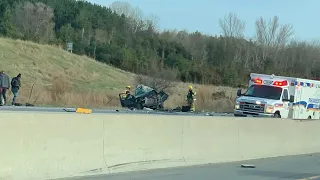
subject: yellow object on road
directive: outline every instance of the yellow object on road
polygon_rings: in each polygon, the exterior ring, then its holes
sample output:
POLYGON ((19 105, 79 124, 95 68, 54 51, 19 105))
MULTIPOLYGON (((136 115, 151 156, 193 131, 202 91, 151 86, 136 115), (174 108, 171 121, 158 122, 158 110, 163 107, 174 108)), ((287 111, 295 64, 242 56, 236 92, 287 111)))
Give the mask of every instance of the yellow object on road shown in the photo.
POLYGON ((76 113, 91 114, 92 112, 92 110, 90 109, 81 108, 77 108, 76 111, 76 113))

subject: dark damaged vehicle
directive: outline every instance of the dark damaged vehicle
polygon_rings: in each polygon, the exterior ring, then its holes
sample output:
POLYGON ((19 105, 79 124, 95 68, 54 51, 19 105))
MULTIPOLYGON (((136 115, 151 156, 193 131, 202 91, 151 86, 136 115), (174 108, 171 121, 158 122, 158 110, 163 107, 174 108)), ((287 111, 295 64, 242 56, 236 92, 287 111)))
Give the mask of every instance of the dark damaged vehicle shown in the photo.
POLYGON ((163 110, 164 106, 164 103, 168 98, 170 96, 163 91, 158 92, 154 89, 144 85, 140 84, 136 87, 136 89, 134 95, 127 95, 126 97, 124 93, 119 94, 119 95, 121 106, 126 108, 133 109, 137 109, 141 110, 144 108, 149 108, 155 110, 163 110))

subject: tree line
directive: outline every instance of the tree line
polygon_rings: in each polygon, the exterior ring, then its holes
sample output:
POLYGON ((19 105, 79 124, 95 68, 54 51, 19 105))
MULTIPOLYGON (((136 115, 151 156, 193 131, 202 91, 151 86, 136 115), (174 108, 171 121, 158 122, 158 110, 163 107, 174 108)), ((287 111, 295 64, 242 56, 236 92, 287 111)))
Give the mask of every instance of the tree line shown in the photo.
POLYGON ((67 42, 74 42, 73 52, 80 55, 86 55, 99 61, 132 72, 170 80, 180 80, 184 82, 192 82, 206 84, 236 86, 248 83, 248 74, 252 72, 309 78, 315 78, 320 76, 319 53, 320 47, 318 42, 296 41, 292 39, 294 32, 293 26, 289 24, 282 24, 277 16, 270 19, 258 18, 255 23, 256 35, 249 39, 244 37, 245 22, 238 18, 237 14, 229 13, 218 21, 223 35, 210 36, 199 32, 189 32, 182 30, 168 30, 160 31, 158 25, 158 19, 156 15, 145 16, 141 10, 125 2, 116 1, 107 7, 79 0, 0 0, 0 35, 7 37, 33 41, 38 43, 59 45, 65 48, 67 42))

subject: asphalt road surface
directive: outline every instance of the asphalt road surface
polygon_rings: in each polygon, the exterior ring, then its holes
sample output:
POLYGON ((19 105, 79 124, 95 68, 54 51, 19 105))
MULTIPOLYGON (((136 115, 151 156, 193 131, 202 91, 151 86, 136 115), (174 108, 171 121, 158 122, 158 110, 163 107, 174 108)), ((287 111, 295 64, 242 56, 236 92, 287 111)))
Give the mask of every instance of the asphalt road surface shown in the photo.
MULTIPOLYGON (((209 112, 197 113, 192 113, 178 112, 158 111, 143 109, 145 110, 132 110, 120 108, 118 110, 114 109, 93 109, 93 113, 107 113, 134 114, 143 114, 164 115, 177 115, 198 116, 233 116, 233 114, 227 113, 216 113, 212 112, 208 113, 209 112)), ((73 108, 53 107, 37 107, 17 106, 0 106, 0 112, 3 111, 10 111, 15 112, 19 111, 38 112, 63 113, 69 113, 64 110, 65 109, 75 109, 73 108)))
POLYGON ((118 174, 108 175, 101 175, 63 179, 66 180, 320 180, 320 154, 313 154, 311 155, 304 155, 276 158, 272 158, 248 161, 248 162, 231 163, 217 164, 189 167, 165 169, 118 174), (241 163, 252 164, 256 166, 255 168, 242 168, 241 163))

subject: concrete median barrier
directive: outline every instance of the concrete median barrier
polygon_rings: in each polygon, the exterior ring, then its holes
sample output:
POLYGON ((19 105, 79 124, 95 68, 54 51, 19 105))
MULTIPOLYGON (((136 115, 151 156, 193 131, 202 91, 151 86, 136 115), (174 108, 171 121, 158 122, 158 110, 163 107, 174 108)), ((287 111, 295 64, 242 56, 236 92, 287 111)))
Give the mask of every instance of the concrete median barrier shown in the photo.
POLYGON ((108 164, 109 170, 112 172, 120 172, 145 169, 161 168, 165 167, 184 166, 186 165, 182 155, 182 141, 181 141, 183 134, 182 118, 178 116, 161 116, 139 115, 117 115, 113 116, 109 115, 110 119, 105 121, 104 120, 105 125, 104 138, 105 142, 104 147, 104 154, 108 164))
POLYGON ((239 160, 239 154, 238 150, 239 144, 238 134, 239 132, 238 125, 238 121, 231 117, 218 118, 198 117, 183 117, 183 137, 182 142, 183 155, 188 165, 191 165, 208 163, 227 162, 232 161, 239 160))
POLYGON ((242 158, 243 159, 247 159, 264 158, 280 156, 293 155, 313 153, 320 152, 320 143, 315 137, 320 135, 319 127, 320 129, 320 121, 316 120, 312 121, 286 120, 276 119, 268 119, 261 121, 257 121, 253 119, 243 119, 242 123, 238 123, 239 131, 239 146, 238 150, 242 158))
POLYGON ((11 112, 0 112, 0 140, 1 144, 0 153, 0 179, 39 179, 87 175, 91 173, 113 173, 129 171, 212 163, 227 162, 261 158, 320 152, 320 142, 315 139, 319 136, 320 121, 298 121, 278 119, 264 119, 224 117, 150 115, 132 114, 94 114, 11 112))
POLYGON ((183 117, 184 123, 183 150, 183 156, 188 165, 238 161, 263 158, 283 156, 304 154, 320 152, 320 144, 314 137, 320 135, 318 128, 320 128, 320 121, 304 121, 276 119, 235 118, 231 117, 219 118, 213 118, 209 119, 204 117, 183 117))
POLYGON ((63 114, 20 112, 0 112, 0 168, 0 179, 6 180, 39 179, 70 176, 94 169, 104 168, 103 153, 103 119, 96 116, 92 116, 76 114, 63 114))

